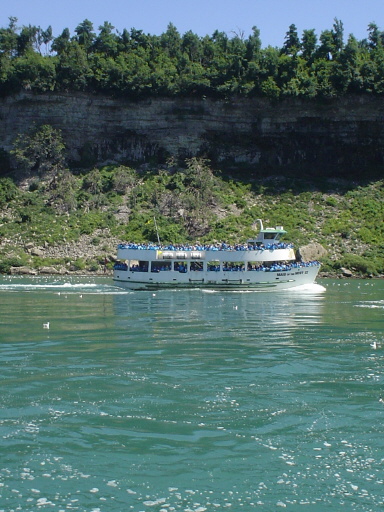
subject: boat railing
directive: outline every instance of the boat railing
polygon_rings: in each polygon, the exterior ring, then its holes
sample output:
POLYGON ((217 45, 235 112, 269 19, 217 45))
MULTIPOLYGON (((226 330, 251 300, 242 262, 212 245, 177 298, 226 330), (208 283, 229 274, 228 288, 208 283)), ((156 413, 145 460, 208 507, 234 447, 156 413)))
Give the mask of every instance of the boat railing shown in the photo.
MULTIPOLYGON (((224 243, 224 242, 220 244, 198 245, 165 245, 141 244, 131 243, 119 244, 117 249, 126 250, 140 250, 175 251, 191 252, 200 251, 263 251, 267 250, 272 251, 280 249, 291 249, 295 246, 291 243, 278 242, 280 243, 252 245, 254 244, 240 244, 232 245, 224 243)), ((184 253, 182 257, 185 257, 184 253)))

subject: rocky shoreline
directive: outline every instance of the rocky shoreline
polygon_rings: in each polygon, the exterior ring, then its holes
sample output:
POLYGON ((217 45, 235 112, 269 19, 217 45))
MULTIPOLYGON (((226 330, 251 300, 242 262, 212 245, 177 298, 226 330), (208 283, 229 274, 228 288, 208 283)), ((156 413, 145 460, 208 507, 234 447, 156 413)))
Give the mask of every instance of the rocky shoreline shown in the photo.
POLYGON ((86 276, 103 276, 112 275, 112 270, 107 267, 101 270, 74 270, 68 269, 64 267, 50 266, 46 266, 38 268, 34 268, 26 266, 22 266, 20 267, 11 267, 7 275, 30 276, 54 275, 63 276, 67 275, 86 276))
MULTIPOLYGON (((20 242, 13 245, 24 252, 27 260, 27 264, 9 267, 8 275, 23 275, 27 276, 48 275, 112 275, 112 267, 115 260, 116 247, 120 241, 106 233, 100 230, 91 235, 82 235, 79 240, 54 245, 44 244, 43 246, 35 245, 32 241, 25 244, 20 242), (84 262, 84 268, 79 268, 79 261, 84 262), (94 263, 90 266, 86 263, 90 261, 94 263), (99 241, 95 245, 95 240, 99 241)), ((13 251, 9 250, 7 257, 13 257, 13 251)))

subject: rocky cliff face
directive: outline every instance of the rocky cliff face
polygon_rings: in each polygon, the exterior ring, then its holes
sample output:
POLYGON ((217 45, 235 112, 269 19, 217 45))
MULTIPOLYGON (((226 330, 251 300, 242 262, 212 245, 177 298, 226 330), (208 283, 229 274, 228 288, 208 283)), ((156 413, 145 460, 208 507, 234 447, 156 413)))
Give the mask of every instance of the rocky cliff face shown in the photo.
POLYGON ((80 94, 54 94, 36 95, 24 93, 0 100, 0 147, 9 152, 17 135, 28 130, 32 124, 49 124, 61 130, 72 160, 100 162, 164 160, 171 155, 183 158, 197 155, 206 157, 223 167, 243 167, 256 176, 266 172, 299 172, 323 175, 355 176, 362 177, 365 173, 381 172, 384 161, 384 99, 372 96, 348 97, 323 103, 298 100, 287 100, 276 104, 264 99, 233 99, 229 101, 205 99, 173 99, 155 98, 136 102, 120 99, 80 94))

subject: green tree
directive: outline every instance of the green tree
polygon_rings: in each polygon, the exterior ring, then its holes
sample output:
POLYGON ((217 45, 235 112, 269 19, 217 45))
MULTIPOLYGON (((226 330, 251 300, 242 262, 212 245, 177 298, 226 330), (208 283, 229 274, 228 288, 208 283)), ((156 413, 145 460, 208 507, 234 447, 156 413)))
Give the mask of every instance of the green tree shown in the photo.
POLYGON ((278 78, 279 73, 280 59, 280 54, 279 49, 269 46, 263 50, 260 63, 260 68, 261 74, 263 81, 269 77, 273 78, 274 80, 278 78))
POLYGON ((121 86, 120 90, 124 95, 135 97, 146 95, 152 90, 152 82, 151 69, 147 59, 147 55, 144 48, 138 48, 135 52, 131 52, 126 54, 122 54, 118 56, 117 61, 119 62, 122 73, 119 79, 121 86))
POLYGON ((109 94, 119 94, 122 86, 121 81, 123 70, 119 65, 119 60, 111 57, 107 57, 102 54, 95 53, 92 57, 91 64, 93 72, 92 81, 92 89, 109 94))
POLYGON ((104 193, 107 187, 107 184, 102 173, 98 168, 93 168, 84 178, 82 187, 87 193, 83 198, 85 206, 87 210, 91 209, 95 209, 99 208, 103 206, 107 203, 107 199, 104 193))
POLYGON ((0 50, 1 54, 9 56, 15 56, 17 52, 18 44, 18 35, 16 29, 17 17, 9 17, 9 26, 5 29, 0 27, 0 50))
POLYGON ((84 48, 75 40, 69 42, 67 47, 58 55, 57 72, 57 81, 60 90, 78 90, 82 91, 86 90, 89 83, 93 77, 93 73, 84 48))
POLYGON ((228 44, 227 57, 229 66, 228 67, 228 77, 232 78, 233 77, 239 79, 244 75, 246 68, 246 46, 241 38, 236 36, 229 40, 228 44))
POLYGON ((49 43, 53 40, 53 35, 52 28, 53 27, 49 26, 48 27, 44 32, 44 29, 41 33, 41 39, 42 41, 45 45, 46 49, 45 53, 48 54, 48 47, 49 43))
POLYGON ((171 23, 167 26, 167 31, 161 35, 160 39, 163 50, 169 57, 174 58, 179 57, 181 52, 181 38, 179 33, 175 26, 171 23))
POLYGON ((136 185, 138 181, 138 177, 135 170, 125 166, 118 166, 114 171, 112 182, 112 189, 119 194, 123 195, 127 193, 128 191, 133 189, 136 185))
POLYGON ((201 64, 197 62, 192 62, 187 58, 186 58, 181 71, 179 75, 176 75, 177 83, 178 83, 180 92, 184 94, 207 94, 210 90, 210 82, 207 76, 205 68, 201 64))
POLYGON ((130 37, 129 41, 130 45, 128 49, 129 50, 141 48, 145 49, 148 47, 150 38, 145 34, 144 34, 142 30, 138 30, 134 28, 132 28, 130 33, 130 37))
POLYGON ((93 31, 93 23, 86 19, 76 27, 75 31, 77 35, 76 39, 80 45, 84 48, 87 55, 95 39, 96 35, 93 31))
POLYGON ((215 46, 218 50, 218 52, 217 53, 225 55, 227 52, 228 47, 229 39, 226 33, 221 31, 216 30, 212 36, 212 41, 214 42, 215 46))
POLYGON ((303 32, 301 45, 302 49, 302 55, 305 60, 310 61, 313 57, 315 53, 317 46, 317 37, 314 29, 310 29, 308 30, 304 30, 303 32))
POLYGON ((320 97, 329 99, 336 96, 337 94, 332 82, 333 62, 328 60, 329 59, 316 59, 312 66, 313 73, 316 78, 317 88, 317 93, 320 97))
POLYGON ((191 31, 186 32, 182 38, 181 47, 182 52, 188 55, 189 61, 193 62, 197 62, 201 63, 202 59, 202 44, 201 40, 198 35, 197 35, 191 31))
POLYGON ((49 202, 58 210, 62 212, 70 212, 76 210, 77 206, 76 191, 77 193, 77 183, 76 179, 68 169, 61 169, 52 181, 50 187, 49 202))
POLYGON ((316 54, 316 58, 323 59, 332 60, 336 52, 334 33, 330 30, 324 30, 320 36, 320 45, 317 50, 316 54))
POLYGON ((262 43, 260 37, 260 30, 255 26, 253 26, 251 35, 248 38, 245 43, 246 47, 246 58, 248 62, 252 61, 255 62, 259 60, 262 43))
POLYGON ((273 77, 269 76, 266 80, 261 83, 261 91, 263 95, 272 100, 277 100, 280 96, 281 91, 273 77))
POLYGON ((292 66, 291 72, 286 74, 286 79, 281 86, 281 94, 284 96, 300 96, 308 98, 314 98, 317 93, 317 82, 306 62, 303 58, 297 57, 295 60, 295 64, 294 69, 292 66))
POLYGON ((364 59, 361 65, 360 69, 360 73, 362 78, 363 84, 363 91, 369 93, 373 93, 376 89, 376 82, 378 70, 377 67, 376 62, 370 58, 364 59))
POLYGON ((169 181, 169 175, 160 176, 160 180, 164 183, 168 183, 167 188, 173 190, 173 197, 166 193, 159 193, 156 197, 156 206, 166 208, 173 213, 175 220, 179 220, 177 217, 181 216, 186 231, 193 237, 199 237, 203 235, 208 231, 210 219, 209 213, 212 206, 216 204, 217 200, 217 194, 215 190, 215 178, 207 160, 196 157, 186 160, 186 168, 174 173, 169 181))
POLYGON ((332 32, 333 36, 334 50, 338 53, 343 49, 344 45, 344 32, 343 23, 335 17, 334 21, 333 28, 332 32))
MULTIPOLYGON (((163 53, 161 53, 148 65, 150 69, 150 89, 144 87, 143 91, 152 91, 162 95, 176 95, 180 90, 180 83, 187 72, 186 68, 179 73, 174 59, 163 53)), ((143 86, 145 86, 146 80, 145 76, 146 72, 146 66, 143 64, 140 66, 142 70, 143 86)))
POLYGON ((20 86, 15 75, 14 63, 14 59, 10 59, 6 54, 0 52, 0 96, 5 96, 9 94, 15 93, 20 87, 20 86))
POLYGON ((65 158, 65 145, 62 138, 61 131, 55 129, 49 125, 42 125, 41 127, 32 129, 29 133, 19 135, 14 143, 11 153, 13 156, 19 169, 23 172, 30 175, 37 175, 41 177, 54 179, 58 172, 64 168, 65 158))
POLYGON ((300 51, 301 45, 296 26, 295 24, 291 24, 287 33, 286 34, 285 41, 283 45, 282 52, 284 54, 294 56, 300 51))
POLYGON ((54 90, 56 82, 56 73, 55 60, 51 57, 44 57, 38 53, 31 51, 14 61, 14 73, 18 83, 24 90, 32 90, 41 93, 54 90))
POLYGON ((114 56, 117 54, 118 46, 118 36, 112 32, 115 27, 111 24, 109 22, 105 21, 103 25, 99 27, 99 34, 96 38, 93 45, 95 51, 102 54, 106 56, 114 56))
POLYGON ((384 45, 379 45, 373 53, 373 60, 376 70, 374 81, 374 91, 378 94, 383 94, 384 90, 384 45))
POLYGON ((0 207, 3 208, 11 201, 16 197, 18 193, 18 189, 12 179, 3 177, 0 180, 0 207))
POLYGON ((84 178, 83 183, 83 188, 88 191, 93 195, 97 195, 103 192, 103 178, 99 168, 95 168, 89 172, 84 178))
POLYGON ((362 52, 356 39, 353 35, 350 35, 347 42, 338 59, 338 73, 334 73, 340 82, 339 87, 342 91, 346 92, 347 91, 356 93, 363 92, 363 78, 360 71, 360 56, 362 52))
POLYGON ((382 33, 379 29, 377 25, 375 23, 371 22, 368 26, 368 35, 369 47, 373 49, 377 48, 378 46, 382 45, 382 33))
POLYGON ((38 35, 40 30, 39 27, 30 25, 28 26, 23 26, 20 33, 17 38, 17 55, 22 56, 26 54, 35 50, 38 45, 38 35))
POLYGON ((279 59, 279 76, 277 82, 281 88, 282 87, 297 76, 298 58, 287 55, 281 55, 279 59))
POLYGON ((51 46, 51 50, 59 55, 63 53, 68 50, 68 47, 70 43, 70 32, 68 28, 65 28, 62 33, 61 35, 56 38, 54 38, 51 46))

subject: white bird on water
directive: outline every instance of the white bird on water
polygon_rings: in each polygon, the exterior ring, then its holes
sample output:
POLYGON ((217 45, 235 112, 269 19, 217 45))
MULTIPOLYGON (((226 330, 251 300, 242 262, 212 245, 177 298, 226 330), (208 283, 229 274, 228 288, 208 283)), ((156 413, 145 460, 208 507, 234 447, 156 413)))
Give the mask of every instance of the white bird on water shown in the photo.
POLYGON ((43 323, 43 328, 45 329, 49 329, 50 327, 50 322, 46 322, 48 323, 43 323))
POLYGON ((377 348, 377 342, 375 341, 373 341, 370 345, 372 348, 376 350, 377 348))

